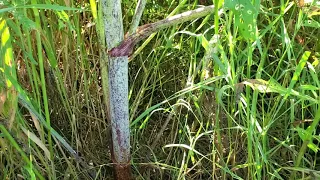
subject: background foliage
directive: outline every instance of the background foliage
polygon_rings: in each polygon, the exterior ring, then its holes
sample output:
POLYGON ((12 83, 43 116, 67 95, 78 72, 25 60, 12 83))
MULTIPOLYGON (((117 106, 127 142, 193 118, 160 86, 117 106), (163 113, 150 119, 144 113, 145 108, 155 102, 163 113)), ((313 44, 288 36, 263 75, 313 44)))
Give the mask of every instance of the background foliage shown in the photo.
MULTIPOLYGON (((220 2, 223 8, 222 13, 217 13, 169 28, 152 35, 138 45, 129 62, 130 89, 129 93, 133 174, 140 179, 320 179, 319 146, 319 122, 320 118, 319 97, 320 86, 319 77, 320 35, 319 2, 266 1, 226 0, 220 2)), ((100 59, 105 57, 104 36, 99 2, 91 1, 8 1, 0 2, 0 147, 0 179, 76 179, 87 178, 96 173, 98 179, 109 179, 112 175, 109 147, 109 126, 106 120, 107 112, 102 96, 100 59)), ((163 1, 148 1, 140 25, 147 24, 204 5, 212 5, 212 1, 167 0, 163 1)), ((124 29, 128 30, 137 2, 122 0, 124 29)))

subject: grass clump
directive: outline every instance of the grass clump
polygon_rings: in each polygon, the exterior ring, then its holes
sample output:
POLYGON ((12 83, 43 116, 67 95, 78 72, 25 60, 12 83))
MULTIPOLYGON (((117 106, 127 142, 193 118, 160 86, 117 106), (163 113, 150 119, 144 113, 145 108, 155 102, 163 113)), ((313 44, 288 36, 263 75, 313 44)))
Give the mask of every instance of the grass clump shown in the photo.
MULTIPOLYGON (((319 146, 319 122, 320 118, 319 97, 320 84, 319 80, 320 36, 319 2, 304 4, 287 1, 272 2, 268 1, 244 2, 225 1, 222 10, 202 18, 159 31, 139 43, 129 62, 129 93, 133 174, 139 179, 320 179, 319 146)), ((0 16, 0 72, 0 179, 91 179, 110 179, 112 175, 109 147, 110 139, 107 107, 102 96, 101 71, 106 54, 104 46, 104 29, 101 18, 100 4, 93 1, 79 1, 40 2, 33 1, 24 3, 12 2, 1 5, 0 16)), ((149 23, 204 5, 211 5, 211 1, 168 1, 158 3, 148 2, 141 23, 149 23)), ((134 10, 133 2, 123 1, 124 27, 129 27, 134 10)))

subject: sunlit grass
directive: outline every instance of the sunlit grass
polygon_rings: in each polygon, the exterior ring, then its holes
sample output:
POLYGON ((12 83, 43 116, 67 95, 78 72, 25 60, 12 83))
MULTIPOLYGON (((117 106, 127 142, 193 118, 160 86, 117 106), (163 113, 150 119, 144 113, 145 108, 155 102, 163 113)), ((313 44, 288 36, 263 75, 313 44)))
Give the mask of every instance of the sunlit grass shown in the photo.
MULTIPOLYGON (((129 90, 132 164, 134 176, 140 179, 314 179, 320 178, 318 153, 319 149, 320 91, 319 71, 320 45, 319 16, 313 14, 318 5, 299 7, 292 1, 269 2, 262 1, 257 22, 258 32, 251 39, 236 24, 235 14, 229 10, 175 26, 154 34, 139 44, 129 61, 129 90)), ((32 1, 30 5, 18 4, 15 12, 8 3, 0 15, 1 57, 0 72, 0 179, 16 179, 21 176, 27 179, 69 179, 89 178, 96 173, 97 179, 112 178, 109 148, 110 138, 106 103, 108 98, 101 96, 108 88, 101 85, 101 75, 106 72, 104 33, 99 2, 91 1, 82 3, 63 1, 56 4, 32 1)), ((196 7, 198 2, 178 1, 165 1, 158 4, 149 1, 141 22, 153 22, 196 7)), ((129 27, 134 10, 132 1, 123 1, 124 26, 129 27)), ((211 1, 200 1, 211 5, 211 1)))

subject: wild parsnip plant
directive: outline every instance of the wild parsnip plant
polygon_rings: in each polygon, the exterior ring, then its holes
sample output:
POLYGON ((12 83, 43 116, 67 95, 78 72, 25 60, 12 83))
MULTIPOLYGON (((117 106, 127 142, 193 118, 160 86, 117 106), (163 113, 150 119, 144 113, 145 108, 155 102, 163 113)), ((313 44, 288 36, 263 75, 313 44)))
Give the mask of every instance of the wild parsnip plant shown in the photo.
MULTIPOLYGON (((131 164, 133 175, 137 179, 320 179, 319 147, 320 135, 320 80, 320 34, 319 1, 259 1, 239 0, 209 1, 167 0, 163 1, 147 1, 140 25, 151 23, 202 6, 215 5, 215 9, 210 15, 167 28, 151 35, 136 45, 135 50, 129 58, 129 92, 131 143, 131 164)), ((102 86, 101 79, 106 72, 106 46, 100 1, 0 1, 0 179, 112 179, 112 163, 109 151, 110 139, 107 105, 103 93, 108 87, 102 86)), ((128 32, 135 9, 136 1, 122 0, 123 24, 128 32)))

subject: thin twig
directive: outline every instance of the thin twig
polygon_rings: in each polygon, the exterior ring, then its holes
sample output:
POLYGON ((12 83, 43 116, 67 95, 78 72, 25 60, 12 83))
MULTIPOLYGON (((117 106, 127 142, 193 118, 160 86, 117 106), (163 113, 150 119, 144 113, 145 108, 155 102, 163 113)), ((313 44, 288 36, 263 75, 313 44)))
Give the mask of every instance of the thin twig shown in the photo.
POLYGON ((133 17, 131 25, 129 31, 129 35, 133 34, 136 30, 139 25, 140 20, 144 9, 147 1, 145 0, 139 0, 136 8, 135 13, 133 17))

